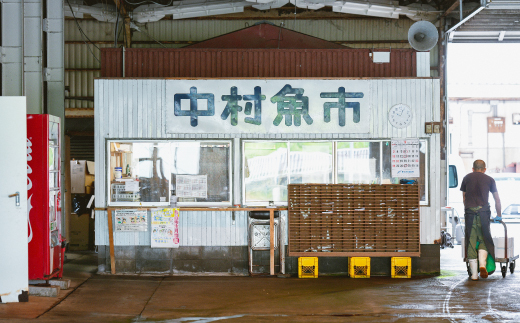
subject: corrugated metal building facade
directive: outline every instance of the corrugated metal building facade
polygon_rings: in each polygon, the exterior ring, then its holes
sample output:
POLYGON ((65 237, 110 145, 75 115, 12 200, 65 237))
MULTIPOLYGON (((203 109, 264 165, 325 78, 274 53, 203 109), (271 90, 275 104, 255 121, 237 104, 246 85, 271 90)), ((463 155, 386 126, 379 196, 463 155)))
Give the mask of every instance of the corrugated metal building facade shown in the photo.
MULTIPOLYGON (((228 134, 224 133, 174 134, 166 132, 165 122, 166 80, 140 79, 101 79, 96 81, 96 140, 95 144, 96 170, 96 207, 107 207, 107 139, 197 139, 201 138, 216 139, 232 139, 234 156, 233 163, 233 204, 241 204, 241 139, 302 139, 309 140, 422 138, 428 141, 428 178, 429 204, 420 207, 421 216, 420 233, 424 264, 419 261, 414 268, 414 272, 432 272, 431 264, 439 261, 438 253, 439 247, 432 244, 440 235, 441 183, 440 138, 438 134, 426 134, 423 129, 426 121, 440 121, 439 80, 430 78, 398 79, 371 79, 370 101, 371 105, 369 134, 328 133, 274 134, 228 134), (414 117, 411 125, 403 129, 394 128, 388 123, 387 112, 396 103, 405 103, 412 108, 414 117)), ((119 269, 140 272, 156 271, 175 272, 212 271, 199 267, 190 267, 193 261, 191 254, 196 252, 198 260, 216 257, 214 250, 227 254, 233 262, 223 265, 231 272, 243 272, 247 256, 247 217, 245 212, 235 212, 235 221, 231 221, 232 212, 189 212, 181 213, 180 230, 182 235, 180 249, 174 253, 155 255, 162 267, 146 267, 135 263, 140 254, 150 254, 150 239, 150 232, 116 232, 114 239, 119 269)), ((108 237, 107 211, 96 211, 96 244, 100 249, 101 270, 108 267, 106 256, 108 237)))
MULTIPOLYGON (((421 245, 424 263, 435 264, 439 262, 438 249, 432 244, 439 236, 441 198, 437 195, 441 190, 441 164, 439 160, 441 141, 438 135, 425 135, 424 121, 440 121, 439 102, 439 80, 413 78, 437 75, 437 46, 429 53, 418 53, 410 49, 407 39, 408 28, 415 22, 407 19, 352 18, 346 19, 269 20, 274 25, 342 45, 348 49, 214 49, 180 48, 252 26, 261 21, 252 19, 217 20, 165 20, 147 24, 133 33, 131 50, 126 48, 124 62, 121 47, 122 33, 116 46, 114 42, 115 25, 91 20, 78 20, 79 25, 92 42, 85 41, 73 20, 65 20, 65 84, 68 88, 66 106, 69 115, 96 115, 96 207, 106 207, 106 138, 160 139, 177 138, 186 139, 209 138, 232 139, 234 155, 240 156, 242 139, 299 139, 314 140, 386 138, 421 138, 428 141, 428 192, 428 204, 421 207, 421 245), (373 85, 370 133, 348 135, 336 133, 286 135, 230 134, 166 134, 164 128, 164 115, 160 103, 166 90, 159 80, 100 80, 94 90, 94 79, 103 76, 122 76, 126 77, 234 77, 258 78, 263 77, 335 77, 405 77, 410 79, 377 80, 373 85), (397 100, 410 103, 415 117, 412 125, 401 131, 388 125, 386 110, 397 100), (369 57, 370 51, 391 50, 391 64, 374 64, 369 57), (104 94, 109 101, 98 101, 104 94), (129 95, 137 88, 143 91, 129 95), (151 52, 139 49, 154 48, 151 52), (93 101, 95 90, 98 102, 93 101)), ((200 259, 220 261, 225 258, 228 271, 242 273, 247 266, 247 213, 240 212, 181 212, 180 222, 181 244, 180 252, 150 249, 150 232, 117 232, 114 237, 117 271, 142 272, 195 272, 222 271, 222 267, 200 266, 200 259)), ((107 211, 96 211, 96 244, 99 248, 100 272, 109 269, 107 211)), ((233 203, 241 204, 241 178, 237 174, 233 178, 233 203)), ((414 263, 414 272, 434 272, 430 266, 414 263)), ((239 158, 235 157, 233 172, 241 175, 239 158)), ((287 261, 289 272, 297 268, 292 258, 287 261)))
MULTIPOLYGON (((105 23, 93 20, 78 20, 79 25, 95 46, 82 36, 74 20, 65 20, 65 85, 67 89, 66 98, 66 108, 93 108, 94 78, 101 77, 100 48, 114 48, 114 35, 115 23, 105 23)), ((311 19, 294 20, 290 19, 278 20, 269 20, 272 24, 302 33, 334 42, 340 43, 350 48, 371 49, 410 49, 407 39, 408 28, 415 22, 408 19, 400 19, 356 18, 323 20, 311 19)), ((254 25, 261 20, 206 20, 198 19, 196 20, 164 20, 152 23, 147 23, 141 32, 137 31, 133 32, 133 43, 132 48, 179 48, 254 25)), ((437 76, 438 57, 437 46, 430 51, 431 76, 437 76)), ((70 116, 72 110, 66 110, 70 116)), ((118 40, 123 40, 121 35, 118 40)))

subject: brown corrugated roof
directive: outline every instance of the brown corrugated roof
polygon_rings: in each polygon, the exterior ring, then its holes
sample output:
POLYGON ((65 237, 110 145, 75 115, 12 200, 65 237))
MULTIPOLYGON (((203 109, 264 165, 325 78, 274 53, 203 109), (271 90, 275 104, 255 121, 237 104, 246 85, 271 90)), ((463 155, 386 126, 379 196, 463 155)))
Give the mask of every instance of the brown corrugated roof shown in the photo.
POLYGON ((260 23, 249 27, 217 37, 212 38, 202 42, 188 46, 187 48, 241 48, 256 49, 254 48, 271 49, 344 49, 347 47, 337 44, 315 37, 294 31, 268 23, 260 23))
MULTIPOLYGON (((278 77, 282 78, 295 77, 416 77, 416 51, 408 49, 392 49, 390 63, 382 64, 373 63, 370 55, 371 49, 241 49, 182 48, 181 49, 126 49, 125 54, 125 77, 194 77, 207 78, 238 77, 256 78, 263 77, 278 77)), ((113 48, 101 48, 101 77, 122 77, 122 50, 113 48)))

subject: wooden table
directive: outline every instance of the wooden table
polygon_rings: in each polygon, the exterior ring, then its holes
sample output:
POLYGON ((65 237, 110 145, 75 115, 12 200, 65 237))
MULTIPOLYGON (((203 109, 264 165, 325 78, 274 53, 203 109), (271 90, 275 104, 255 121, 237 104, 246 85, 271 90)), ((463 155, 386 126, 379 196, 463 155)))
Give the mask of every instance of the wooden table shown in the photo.
MULTIPOLYGON (((202 207, 198 208, 192 207, 179 207, 179 211, 232 211, 230 212, 239 211, 270 211, 270 216, 269 220, 270 226, 270 275, 275 275, 274 254, 274 212, 277 211, 287 210, 287 207, 202 207)), ((124 206, 122 207, 96 208, 96 210, 107 210, 108 214, 109 242, 110 246, 111 268, 111 274, 116 274, 115 267, 114 245, 113 234, 112 211, 119 209, 143 209, 143 206, 137 207, 124 206)), ((168 207, 159 206, 148 209, 163 208, 170 208, 168 207)), ((280 244, 285 242, 280 241, 280 244)), ((283 248, 281 248, 280 253, 281 253, 283 248)))

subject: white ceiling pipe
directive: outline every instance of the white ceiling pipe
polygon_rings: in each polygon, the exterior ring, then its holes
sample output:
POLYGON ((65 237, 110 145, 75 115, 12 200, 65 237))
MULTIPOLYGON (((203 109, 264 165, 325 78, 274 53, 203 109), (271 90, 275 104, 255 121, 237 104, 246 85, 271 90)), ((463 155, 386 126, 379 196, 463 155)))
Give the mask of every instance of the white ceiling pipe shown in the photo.
MULTIPOLYGON (((399 6, 397 1, 376 0, 371 1, 300 0, 248 0, 244 1, 214 0, 189 0, 187 1, 176 1, 170 6, 163 6, 155 4, 139 6, 132 11, 131 16, 134 21, 142 23, 157 21, 169 15, 174 19, 180 19, 211 16, 232 13, 243 12, 244 7, 251 7, 261 10, 279 8, 288 3, 294 3, 296 7, 314 10, 329 6, 336 12, 398 19, 400 15, 405 15, 414 20, 434 20, 439 12, 429 5, 413 6, 399 6)), ((115 22, 115 12, 107 7, 93 7, 70 3, 77 18, 81 18, 83 14, 89 14, 100 21, 115 22)), ((64 10, 66 16, 73 16, 67 3, 64 10)))
POLYGON ((131 15, 133 20, 141 23, 158 21, 167 15, 172 15, 173 19, 180 19, 209 16, 233 13, 243 12, 244 6, 251 6, 247 1, 229 1, 225 0, 203 1, 195 0, 197 1, 175 1, 173 6, 145 5, 135 8, 131 15))
POLYGON ((88 14, 99 21, 116 23, 115 22, 117 18, 116 13, 115 6, 113 6, 102 4, 98 4, 94 6, 88 6, 71 2, 70 3, 70 8, 67 0, 65 0, 63 4, 63 11, 65 17, 74 17, 82 20, 84 14, 88 14), (70 11, 72 6, 73 13, 70 11))
MULTIPOLYGON (((266 1, 268 2, 263 1, 259 1, 256 3, 259 3, 251 6, 254 8, 260 10, 267 10, 279 8, 283 6, 289 2, 290 1, 284 0, 277 0, 273 1, 266 1)), ((254 1, 252 1, 248 0, 248 2, 254 3, 254 1)))
POLYGON ((346 2, 339 6, 333 6, 333 11, 337 12, 361 15, 381 17, 388 18, 399 19, 399 13, 396 9, 392 7, 378 6, 367 4, 363 4, 350 2, 346 2))

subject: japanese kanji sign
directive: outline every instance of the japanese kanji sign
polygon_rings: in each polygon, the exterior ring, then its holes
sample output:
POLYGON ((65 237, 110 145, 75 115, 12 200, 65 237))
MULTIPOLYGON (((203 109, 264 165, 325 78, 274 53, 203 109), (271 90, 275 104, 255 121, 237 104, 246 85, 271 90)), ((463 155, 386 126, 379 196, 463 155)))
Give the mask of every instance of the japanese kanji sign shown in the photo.
POLYGON ((293 80, 274 79, 244 80, 223 79, 219 80, 166 80, 166 133, 341 133, 368 133, 370 125, 370 82, 366 80, 329 80, 315 79, 293 80))
POLYGON ((391 163, 392 177, 420 177, 420 144, 419 139, 405 139, 401 140, 391 140, 391 163))

